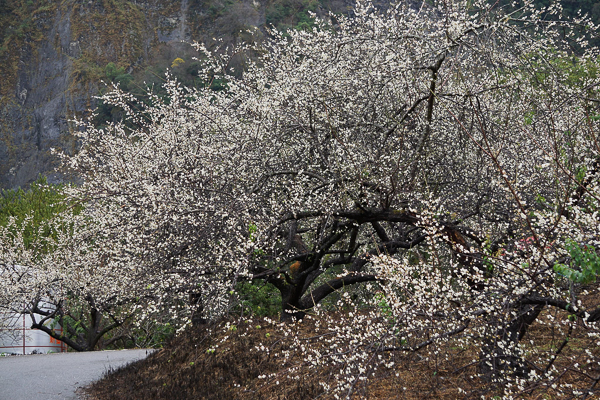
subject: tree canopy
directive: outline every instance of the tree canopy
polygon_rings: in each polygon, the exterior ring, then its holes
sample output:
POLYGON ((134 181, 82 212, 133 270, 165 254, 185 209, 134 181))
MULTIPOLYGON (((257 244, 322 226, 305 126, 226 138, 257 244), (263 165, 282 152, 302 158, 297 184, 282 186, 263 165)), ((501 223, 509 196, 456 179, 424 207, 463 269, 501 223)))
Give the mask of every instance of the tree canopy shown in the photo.
MULTIPOLYGON (((119 290, 151 289, 156 306, 164 300, 192 303, 190 310, 198 321, 223 313, 235 298, 234 285, 243 280, 262 280, 276 286, 282 297, 282 320, 301 318, 335 291, 357 284, 367 284, 360 315, 336 327, 335 339, 359 343, 351 352, 331 346, 331 361, 353 366, 338 375, 333 390, 350 390, 378 351, 433 351, 453 339, 482 349, 478 363, 481 375, 505 384, 509 395, 530 386, 555 382, 562 372, 554 362, 558 354, 524 348, 521 338, 548 308, 562 311, 548 320, 559 329, 586 329, 590 341, 597 340, 600 303, 587 301, 598 271, 599 146, 598 141, 598 49, 587 49, 578 25, 561 20, 559 6, 538 10, 529 2, 509 13, 484 1, 447 2, 399 2, 380 12, 369 3, 357 3, 353 16, 318 21, 312 29, 271 34, 261 45, 244 45, 212 52, 199 45, 202 79, 224 81, 224 90, 183 88, 173 79, 165 84, 168 97, 153 96, 145 107, 118 89, 102 99, 123 109, 124 120, 99 128, 82 121, 81 152, 63 161, 83 178, 83 185, 69 189, 69 196, 87 204, 82 215, 100 226, 102 242, 92 241, 95 261, 111 263, 119 290), (245 69, 237 79, 228 61, 246 53, 245 69), (584 50, 573 56, 573 42, 584 50)), ((579 367, 583 374, 599 360, 591 354, 589 365, 579 367)))

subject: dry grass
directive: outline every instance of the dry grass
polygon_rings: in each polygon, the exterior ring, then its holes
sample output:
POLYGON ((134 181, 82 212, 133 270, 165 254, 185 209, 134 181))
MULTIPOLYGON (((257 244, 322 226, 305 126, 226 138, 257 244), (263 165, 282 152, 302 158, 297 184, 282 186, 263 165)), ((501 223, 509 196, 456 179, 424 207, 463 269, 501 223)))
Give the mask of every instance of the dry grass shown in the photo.
MULTIPOLYGON (((85 390, 92 400, 140 399, 292 399, 333 398, 324 392, 319 382, 331 382, 333 378, 333 367, 309 368, 299 355, 293 355, 286 361, 275 355, 290 349, 290 336, 284 336, 276 326, 255 321, 250 323, 242 322, 235 326, 224 321, 216 326, 190 329, 178 337, 163 349, 144 360, 114 371, 85 390), (298 378, 289 378, 289 371, 295 367, 298 378), (256 350, 256 346, 269 348, 269 352, 256 350)), ((477 364, 472 361, 478 358, 479 348, 462 348, 459 344, 450 342, 435 355, 424 353, 391 353, 386 355, 394 364, 393 369, 378 369, 373 376, 353 388, 352 398, 377 399, 452 399, 491 398, 502 395, 498 388, 476 377, 477 364)), ((570 369, 575 359, 585 364, 585 351, 591 343, 585 336, 585 332, 575 325, 569 343, 554 363, 565 373, 560 376, 560 383, 570 383, 575 388, 588 389, 594 384, 590 378, 599 376, 600 371, 587 370, 587 376, 570 369)), ((565 338, 549 325, 535 324, 524 339, 529 343, 533 340, 531 348, 536 354, 551 355, 565 338)), ((547 387, 534 387, 516 397, 524 399, 547 399, 564 398, 547 387)), ((304 323, 298 326, 298 334, 306 338, 314 336, 314 324, 304 323)), ((599 397, 592 395, 586 399, 594 399, 599 397)), ((593 347, 593 352, 598 355, 598 349, 593 347)))

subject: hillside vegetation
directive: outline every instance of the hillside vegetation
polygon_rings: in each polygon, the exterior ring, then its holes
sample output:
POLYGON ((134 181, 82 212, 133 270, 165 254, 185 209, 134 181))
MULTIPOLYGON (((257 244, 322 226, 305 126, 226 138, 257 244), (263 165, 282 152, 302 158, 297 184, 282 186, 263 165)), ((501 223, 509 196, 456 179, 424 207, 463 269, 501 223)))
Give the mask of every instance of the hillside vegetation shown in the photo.
MULTIPOLYGON (((325 316, 311 317, 294 326, 281 326, 270 319, 256 318, 238 320, 231 319, 209 326, 190 328, 148 358, 115 370, 108 371, 102 379, 86 388, 85 392, 91 400, 169 399, 282 399, 291 400, 343 398, 326 392, 324 387, 334 383, 337 369, 346 367, 326 362, 316 368, 296 350, 299 342, 308 346, 319 338, 337 334, 335 329, 328 330, 333 324, 354 323, 345 311, 331 312, 325 316)), ((438 353, 421 352, 389 353, 384 356, 392 368, 369 369, 368 379, 357 382, 349 397, 353 399, 448 399, 502 398, 502 389, 477 376, 477 368, 471 360, 477 357, 480 349, 465 346, 457 341, 438 353)), ((564 344, 564 337, 548 327, 536 324, 528 333, 526 339, 555 352, 564 344)), ((567 352, 574 362, 587 363, 586 346, 592 346, 597 356, 597 347, 586 338, 584 332, 572 332, 567 352)), ((547 386, 534 387, 519 393, 519 399, 558 399, 564 397, 547 386)), ((590 383, 585 377, 571 370, 559 379, 577 392, 586 393, 590 383)), ((569 364, 558 367, 569 369, 569 364)))

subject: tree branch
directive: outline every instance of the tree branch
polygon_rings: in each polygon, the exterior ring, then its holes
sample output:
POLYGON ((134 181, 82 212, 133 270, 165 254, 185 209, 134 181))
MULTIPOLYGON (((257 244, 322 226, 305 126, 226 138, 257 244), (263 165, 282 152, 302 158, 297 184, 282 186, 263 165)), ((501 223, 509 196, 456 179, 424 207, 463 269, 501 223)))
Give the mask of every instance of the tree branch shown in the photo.
POLYGON ((322 285, 304 296, 299 303, 301 309, 310 309, 320 302, 323 298, 347 285, 349 285, 363 282, 376 281, 379 279, 374 275, 362 275, 355 273, 351 273, 348 275, 333 279, 322 285))

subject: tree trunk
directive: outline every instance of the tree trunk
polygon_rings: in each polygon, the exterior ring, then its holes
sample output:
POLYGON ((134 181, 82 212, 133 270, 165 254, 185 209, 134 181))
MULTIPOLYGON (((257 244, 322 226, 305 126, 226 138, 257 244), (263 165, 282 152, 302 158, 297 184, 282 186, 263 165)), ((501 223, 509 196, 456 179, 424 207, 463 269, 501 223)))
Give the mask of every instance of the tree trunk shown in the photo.
POLYGON ((481 351, 481 358, 479 364, 479 372, 483 375, 486 380, 500 379, 504 376, 509 375, 521 377, 525 377, 529 374, 530 370, 525 360, 518 354, 517 347, 519 342, 525 334, 530 325, 536 320, 545 305, 524 305, 518 308, 517 317, 510 322, 507 326, 502 326, 498 328, 495 337, 491 338, 483 347, 481 351))
POLYGON ((204 310, 202 298, 202 294, 201 290, 199 290, 194 292, 190 293, 189 297, 191 310, 191 318, 192 326, 199 326, 204 325, 209 321, 203 316, 204 310))
POLYGON ((305 311, 300 308, 301 290, 301 286, 293 283, 287 285, 280 289, 282 300, 282 309, 281 318, 280 318, 282 322, 288 322, 294 319, 302 319, 306 315, 305 311))

